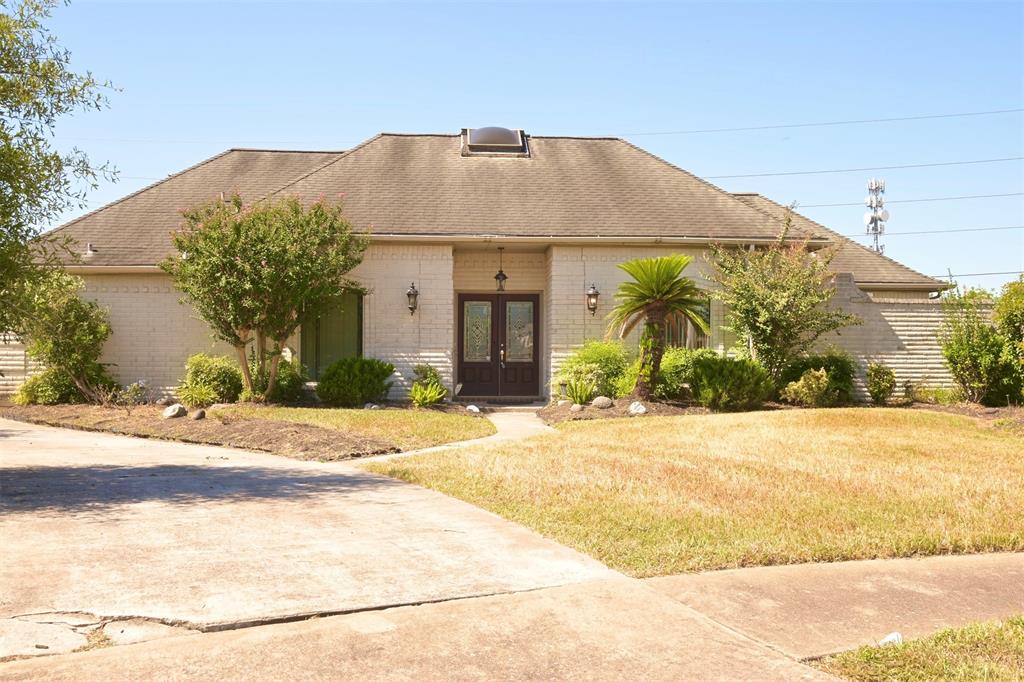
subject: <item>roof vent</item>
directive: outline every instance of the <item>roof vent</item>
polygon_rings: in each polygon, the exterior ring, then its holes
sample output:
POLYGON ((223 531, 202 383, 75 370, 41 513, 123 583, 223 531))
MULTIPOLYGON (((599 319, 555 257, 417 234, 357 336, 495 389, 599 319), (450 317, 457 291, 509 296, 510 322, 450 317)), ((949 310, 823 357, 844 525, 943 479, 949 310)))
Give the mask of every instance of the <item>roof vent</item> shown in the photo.
POLYGON ((524 157, 529 155, 527 137, 522 130, 515 130, 499 127, 485 127, 474 129, 463 129, 463 155, 512 156, 524 157))

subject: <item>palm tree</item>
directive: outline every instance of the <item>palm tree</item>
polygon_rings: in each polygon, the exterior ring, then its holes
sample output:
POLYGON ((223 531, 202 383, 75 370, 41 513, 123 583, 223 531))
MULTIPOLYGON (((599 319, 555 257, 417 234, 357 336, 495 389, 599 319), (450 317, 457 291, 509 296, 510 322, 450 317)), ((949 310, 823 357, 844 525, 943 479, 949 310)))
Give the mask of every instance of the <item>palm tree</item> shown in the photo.
POLYGON ((615 294, 616 306, 608 316, 610 323, 609 333, 616 331, 622 339, 643 322, 640 344, 640 371, 632 396, 641 400, 649 400, 655 388, 665 346, 665 323, 668 316, 675 314, 683 315, 704 332, 708 334, 708 325, 701 313, 706 305, 706 297, 690 278, 682 276, 682 271, 693 261, 692 257, 680 254, 673 254, 668 256, 636 259, 617 265, 633 279, 622 283, 615 294))

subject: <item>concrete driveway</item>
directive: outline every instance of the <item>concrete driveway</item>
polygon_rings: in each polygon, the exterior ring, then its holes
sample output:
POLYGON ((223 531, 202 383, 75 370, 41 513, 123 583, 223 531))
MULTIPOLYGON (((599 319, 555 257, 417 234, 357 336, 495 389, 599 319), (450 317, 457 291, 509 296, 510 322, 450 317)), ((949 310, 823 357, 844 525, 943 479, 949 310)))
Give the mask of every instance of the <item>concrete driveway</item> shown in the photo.
POLYGON ((480 509, 434 492, 361 471, 341 463, 320 464, 240 451, 49 428, 0 420, 0 635, 16 626, 137 617, 209 631, 297 617, 529 590, 618 575, 593 560, 480 509))

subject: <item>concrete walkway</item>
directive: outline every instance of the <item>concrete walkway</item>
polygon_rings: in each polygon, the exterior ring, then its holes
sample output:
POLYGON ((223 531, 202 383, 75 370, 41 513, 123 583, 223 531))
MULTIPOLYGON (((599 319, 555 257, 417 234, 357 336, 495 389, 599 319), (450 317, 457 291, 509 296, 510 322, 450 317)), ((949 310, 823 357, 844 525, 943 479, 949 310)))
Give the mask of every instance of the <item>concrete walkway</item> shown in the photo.
POLYGON ((898 630, 906 640, 926 636, 941 629, 1024 614, 1024 554, 993 554, 815 564, 741 569, 647 579, 646 584, 722 624, 797 659, 811 658, 876 643, 890 633, 898 630))
POLYGON ((440 451, 475 446, 494 444, 520 440, 536 436, 554 433, 554 429, 542 421, 533 410, 500 410, 484 414, 496 426, 496 433, 480 438, 456 442, 427 448, 371 457, 359 458, 358 463, 384 461, 440 451))
POLYGON ((721 627, 701 615, 634 580, 615 578, 529 592, 448 602, 161 640, 64 656, 0 663, 1 680, 45 680, 102 681, 130 679, 389 680, 667 680, 828 680, 832 678, 721 627))

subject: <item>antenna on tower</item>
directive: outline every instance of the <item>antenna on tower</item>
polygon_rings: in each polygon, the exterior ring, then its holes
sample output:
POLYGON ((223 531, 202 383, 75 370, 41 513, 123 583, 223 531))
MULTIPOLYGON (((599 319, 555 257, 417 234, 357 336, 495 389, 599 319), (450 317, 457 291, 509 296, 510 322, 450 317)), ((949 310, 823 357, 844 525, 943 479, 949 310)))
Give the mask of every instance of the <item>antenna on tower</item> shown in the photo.
POLYGON ((867 234, 873 237, 873 249, 880 254, 884 252, 884 245, 880 244, 880 239, 885 231, 885 223, 889 218, 889 213, 884 207, 885 180, 872 178, 866 183, 869 195, 865 200, 865 204, 869 209, 864 215, 864 222, 867 234))

